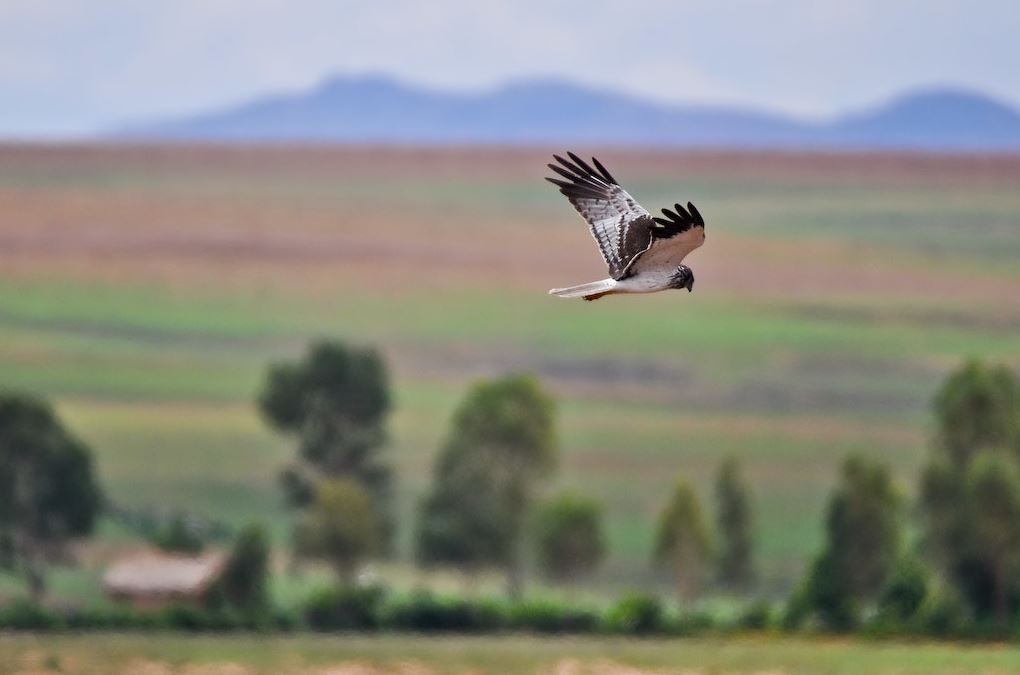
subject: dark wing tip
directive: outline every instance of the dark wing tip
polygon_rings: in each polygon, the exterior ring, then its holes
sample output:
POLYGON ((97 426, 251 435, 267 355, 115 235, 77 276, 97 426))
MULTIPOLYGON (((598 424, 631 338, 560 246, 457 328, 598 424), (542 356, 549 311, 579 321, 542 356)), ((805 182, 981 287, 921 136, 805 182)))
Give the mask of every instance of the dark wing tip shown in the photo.
POLYGON ((705 222, 703 217, 693 203, 689 201, 687 205, 691 215, 698 226, 705 227, 705 222))
POLYGON ((588 165, 585 161, 578 156, 572 152, 568 151, 567 155, 575 164, 586 172, 590 176, 598 176, 592 167, 588 165))
POLYGON ((592 157, 592 161, 604 179, 605 178, 610 184, 618 184, 614 177, 610 174, 606 168, 601 164, 597 158, 592 157))

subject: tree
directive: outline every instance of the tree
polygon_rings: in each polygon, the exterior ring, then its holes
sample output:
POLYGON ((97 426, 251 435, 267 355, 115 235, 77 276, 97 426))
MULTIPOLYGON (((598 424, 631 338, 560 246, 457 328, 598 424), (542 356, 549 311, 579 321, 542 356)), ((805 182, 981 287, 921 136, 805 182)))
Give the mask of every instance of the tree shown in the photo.
POLYGON ((23 574, 33 598, 39 601, 45 593, 45 565, 61 555, 71 538, 87 535, 92 531, 102 503, 101 491, 95 477, 90 449, 66 430, 46 403, 28 396, 9 394, 0 396, 0 537, 4 542, 6 566, 23 574))
POLYGON ((421 562, 454 564, 470 571, 489 564, 501 567, 507 572, 508 590, 514 598, 520 595, 523 582, 521 543, 524 527, 536 489, 556 466, 556 445, 553 403, 534 379, 524 376, 510 376, 497 380, 480 382, 472 387, 454 415, 450 433, 440 453, 434 471, 432 491, 423 501, 418 529, 418 557, 421 562))
POLYGON ((379 542, 379 528, 370 496, 358 483, 350 479, 325 479, 318 486, 314 500, 299 522, 296 532, 297 551, 303 556, 323 559, 332 565, 342 585, 352 585, 358 568, 365 559, 377 551, 379 542))
POLYGON ((717 510, 717 529, 720 540, 717 577, 723 585, 733 588, 747 588, 753 580, 753 528, 750 504, 749 491, 741 476, 739 463, 733 458, 729 458, 721 464, 716 480, 715 491, 717 510))
POLYGON ((357 481, 370 493, 379 522, 383 547, 388 549, 394 528, 392 512, 392 471, 380 455, 386 439, 384 423, 390 408, 389 384, 385 365, 377 352, 370 349, 361 349, 334 342, 320 342, 312 345, 302 361, 275 364, 270 368, 264 388, 259 398, 259 407, 268 422, 282 432, 298 437, 298 459, 282 473, 281 482, 290 503, 299 507, 307 506, 314 498, 317 480, 344 477, 357 481))
POLYGON ((1004 625, 1008 622, 1011 611, 1009 594, 1012 580, 1020 568, 1020 471, 1016 459, 1001 452, 985 451, 973 459, 966 475, 966 500, 972 521, 972 550, 981 552, 990 586, 989 592, 995 617, 1004 625))
POLYGON ((596 501, 581 496, 564 494, 544 504, 538 511, 536 522, 536 539, 539 562, 546 575, 551 579, 559 581, 570 581, 595 570, 604 558, 606 549, 602 521, 602 508, 596 501))
POLYGON ((200 553, 205 548, 205 542, 197 527, 182 514, 177 514, 168 522, 159 527, 152 537, 151 541, 162 550, 175 553, 194 554, 200 553))
POLYGON ((220 581, 223 599, 230 606, 249 612, 265 609, 269 605, 268 591, 270 552, 269 540, 264 527, 252 524, 241 530, 234 542, 220 581))
POLYGON ((858 608, 862 602, 874 600, 887 583, 899 557, 902 534, 901 501, 886 465, 858 456, 850 456, 843 462, 839 481, 829 501, 827 511, 824 548, 811 567, 803 592, 807 607, 819 613, 825 622, 834 628, 849 628, 856 623, 858 608))
POLYGON ((1020 381, 1006 366, 990 366, 973 359, 948 376, 933 400, 938 429, 931 458, 921 477, 921 504, 925 518, 925 543, 959 593, 977 617, 993 616, 1002 622, 1012 610, 1011 596, 1016 592, 1011 580, 1020 570, 1016 567, 1020 544, 1010 515, 1020 502, 1020 484, 1016 480, 1020 448, 1020 381))
POLYGON ((989 366, 978 360, 970 360, 946 379, 935 396, 933 406, 938 427, 937 445, 957 467, 964 466, 974 454, 987 449, 1009 448, 1020 453, 1020 383, 1015 375, 1005 366, 989 366))
POLYGON ((671 568, 674 573, 679 596, 684 599, 692 599, 695 595, 705 566, 711 555, 712 545, 710 533, 704 519, 700 504, 695 493, 685 480, 679 478, 669 501, 659 519, 653 560, 657 566, 671 568))

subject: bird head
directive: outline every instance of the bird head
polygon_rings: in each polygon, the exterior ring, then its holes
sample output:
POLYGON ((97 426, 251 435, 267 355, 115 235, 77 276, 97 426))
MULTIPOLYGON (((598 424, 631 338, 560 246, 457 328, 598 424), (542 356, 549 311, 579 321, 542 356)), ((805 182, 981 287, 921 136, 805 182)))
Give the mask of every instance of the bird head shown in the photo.
POLYGON ((671 281, 670 287, 678 290, 686 288, 688 292, 692 292, 695 281, 693 271, 685 265, 679 265, 671 281))

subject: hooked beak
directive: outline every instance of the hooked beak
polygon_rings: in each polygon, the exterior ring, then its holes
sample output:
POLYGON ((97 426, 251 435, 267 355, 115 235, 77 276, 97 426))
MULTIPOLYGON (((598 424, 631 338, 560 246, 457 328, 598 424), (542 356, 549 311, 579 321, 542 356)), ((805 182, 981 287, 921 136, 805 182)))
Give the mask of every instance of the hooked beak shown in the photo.
POLYGON ((693 291, 694 281, 693 276, 687 283, 685 286, 687 289, 689 293, 693 291))

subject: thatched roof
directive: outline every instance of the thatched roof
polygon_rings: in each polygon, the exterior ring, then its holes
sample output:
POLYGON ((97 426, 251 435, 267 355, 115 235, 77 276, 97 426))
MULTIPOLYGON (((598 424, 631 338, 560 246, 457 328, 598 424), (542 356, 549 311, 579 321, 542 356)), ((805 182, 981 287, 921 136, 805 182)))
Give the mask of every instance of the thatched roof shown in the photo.
POLYGON ((142 552, 117 560, 108 568, 103 581, 106 592, 118 596, 198 596, 204 593, 221 574, 226 557, 221 553, 211 553, 199 556, 184 556, 153 552, 142 552))

